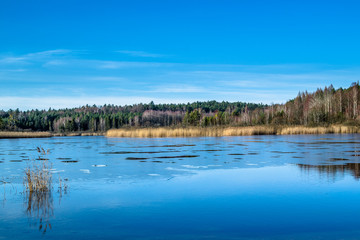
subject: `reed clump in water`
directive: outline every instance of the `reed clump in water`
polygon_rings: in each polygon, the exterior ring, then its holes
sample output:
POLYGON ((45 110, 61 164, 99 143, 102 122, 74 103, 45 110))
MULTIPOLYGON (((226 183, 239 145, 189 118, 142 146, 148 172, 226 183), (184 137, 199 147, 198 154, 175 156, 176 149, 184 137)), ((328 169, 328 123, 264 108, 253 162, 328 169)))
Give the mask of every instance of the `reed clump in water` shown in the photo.
POLYGON ((46 151, 42 148, 37 147, 38 151, 41 155, 38 159, 43 161, 39 163, 34 160, 31 160, 25 170, 25 174, 24 181, 25 189, 31 193, 36 192, 36 193, 47 192, 51 191, 52 187, 52 174, 50 170, 51 170, 52 166, 51 164, 46 157, 46 156, 49 152, 50 151, 46 151))
POLYGON ((29 163, 25 170, 24 182, 25 190, 25 195, 26 211, 30 219, 38 219, 39 223, 39 231, 42 231, 44 235, 48 228, 52 228, 50 220, 53 214, 52 179, 52 175, 51 171, 52 165, 49 160, 46 156, 50 152, 38 147, 37 149, 40 154, 37 160, 33 159, 29 163))
MULTIPOLYGON (((46 233, 47 230, 52 228, 50 220, 53 215, 53 197, 52 193, 53 187, 52 165, 47 156, 49 154, 49 150, 45 151, 45 148, 38 147, 37 150, 40 154, 38 158, 31 160, 25 170, 24 183, 24 192, 26 208, 26 211, 29 217, 38 221, 39 231, 46 233)), ((59 177, 59 184, 58 191, 60 194, 60 199, 63 193, 67 193, 67 185, 63 181, 63 179, 59 177)))
POLYGON ((0 138, 37 138, 50 137, 53 135, 49 132, 16 132, 4 131, 0 131, 0 138))
POLYGON ((112 129, 106 132, 106 137, 113 137, 150 138, 173 137, 196 137, 207 136, 211 137, 230 136, 240 136, 263 135, 284 135, 307 134, 319 134, 336 133, 340 134, 349 133, 360 133, 360 128, 355 126, 348 126, 332 125, 334 126, 322 127, 289 126, 257 126, 235 127, 220 127, 198 128, 194 127, 184 128, 144 128, 140 129, 136 128, 132 129, 112 129))

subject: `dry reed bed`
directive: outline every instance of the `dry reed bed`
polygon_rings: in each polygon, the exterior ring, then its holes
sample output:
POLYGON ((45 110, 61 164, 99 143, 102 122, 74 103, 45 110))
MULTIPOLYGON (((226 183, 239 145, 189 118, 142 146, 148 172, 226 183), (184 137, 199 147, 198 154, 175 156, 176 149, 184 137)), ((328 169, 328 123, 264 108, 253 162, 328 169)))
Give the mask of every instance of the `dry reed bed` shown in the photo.
POLYGON ((106 134, 103 132, 85 132, 80 134, 82 135, 80 136, 102 136, 106 134))
POLYGON ((49 132, 14 132, 4 131, 0 131, 0 138, 37 138, 50 137, 53 135, 49 132))
POLYGON ((0 139, 3 138, 43 138, 55 136, 101 136, 105 134, 106 133, 100 132, 85 132, 81 133, 77 132, 71 133, 61 133, 41 132, 16 132, 4 131, 0 131, 0 139))
POLYGON ((106 134, 103 132, 69 132, 67 133, 52 133, 52 136, 60 137, 65 136, 102 136, 106 134))
POLYGON ((300 127, 302 126, 296 127, 287 127, 281 128, 281 130, 276 133, 280 135, 305 134, 329 134, 333 133, 338 134, 345 134, 360 133, 360 128, 355 126, 347 126, 333 125, 335 126, 323 127, 300 127))
POLYGON ((296 126, 292 127, 270 126, 236 127, 214 128, 155 128, 133 129, 114 129, 107 131, 106 136, 109 137, 119 137, 142 138, 150 138, 173 137, 196 137, 207 136, 211 137, 228 136, 239 136, 262 135, 284 135, 307 134, 320 134, 335 133, 339 134, 352 133, 360 133, 360 128, 353 126, 345 126, 333 125, 335 126, 323 127, 312 127, 296 126))

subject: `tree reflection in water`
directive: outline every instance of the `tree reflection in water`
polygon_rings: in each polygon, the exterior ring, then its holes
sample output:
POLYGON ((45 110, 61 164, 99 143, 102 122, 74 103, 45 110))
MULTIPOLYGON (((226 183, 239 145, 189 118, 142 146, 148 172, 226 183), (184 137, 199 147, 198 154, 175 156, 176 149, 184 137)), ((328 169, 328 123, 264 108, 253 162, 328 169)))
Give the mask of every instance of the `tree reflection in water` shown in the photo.
POLYGON ((302 170, 308 173, 310 173, 310 171, 317 171, 321 177, 325 175, 333 180, 340 176, 343 177, 348 173, 350 173, 355 179, 359 180, 360 178, 360 163, 345 163, 347 164, 335 165, 319 165, 301 164, 297 164, 298 167, 302 170))

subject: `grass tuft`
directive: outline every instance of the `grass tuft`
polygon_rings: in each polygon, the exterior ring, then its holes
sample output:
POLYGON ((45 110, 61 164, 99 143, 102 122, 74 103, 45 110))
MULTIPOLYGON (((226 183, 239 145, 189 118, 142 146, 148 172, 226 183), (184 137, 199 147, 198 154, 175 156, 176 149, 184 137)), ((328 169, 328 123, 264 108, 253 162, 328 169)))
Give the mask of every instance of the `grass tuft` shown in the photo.
POLYGON ((38 162, 34 160, 30 160, 30 161, 28 165, 25 169, 25 174, 24 181, 25 189, 31 193, 36 192, 36 193, 47 192, 52 190, 52 175, 51 171, 52 165, 45 156, 49 153, 49 151, 45 151, 45 149, 37 147, 38 152, 40 153, 39 160, 43 160, 45 161, 38 162))

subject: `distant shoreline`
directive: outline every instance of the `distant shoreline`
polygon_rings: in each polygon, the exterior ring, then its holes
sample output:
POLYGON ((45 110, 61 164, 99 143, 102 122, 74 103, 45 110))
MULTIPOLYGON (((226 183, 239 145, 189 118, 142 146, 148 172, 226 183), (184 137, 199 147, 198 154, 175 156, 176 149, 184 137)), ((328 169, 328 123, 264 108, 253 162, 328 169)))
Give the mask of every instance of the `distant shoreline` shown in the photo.
POLYGON ((234 127, 213 127, 201 128, 191 127, 179 128, 181 127, 173 128, 168 127, 150 128, 132 128, 112 129, 105 132, 77 132, 63 133, 41 132, 26 132, 4 131, 0 131, 0 139, 23 138, 42 138, 68 136, 100 136, 113 137, 136 138, 155 138, 178 137, 211 137, 234 136, 270 135, 302 135, 311 134, 315 135, 322 134, 349 134, 360 133, 360 127, 354 126, 333 125, 326 127, 316 127, 294 126, 256 126, 234 127))

